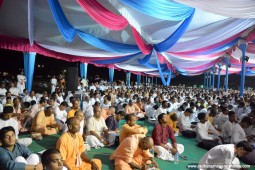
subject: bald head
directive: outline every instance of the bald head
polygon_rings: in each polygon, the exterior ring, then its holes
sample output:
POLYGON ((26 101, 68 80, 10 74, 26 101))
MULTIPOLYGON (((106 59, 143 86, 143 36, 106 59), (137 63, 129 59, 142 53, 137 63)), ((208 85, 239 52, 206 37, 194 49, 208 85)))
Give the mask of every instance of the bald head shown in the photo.
POLYGON ((152 148, 154 144, 153 139, 150 137, 145 137, 141 139, 139 143, 139 147, 143 150, 147 150, 152 148))
POLYGON ((71 125, 75 124, 78 120, 79 123, 79 119, 75 117, 70 117, 72 118, 68 118, 66 122, 68 126, 71 125))
POLYGON ((79 132, 80 128, 80 120, 78 118, 74 117, 70 118, 68 118, 66 123, 67 123, 68 128, 68 132, 72 134, 74 134, 78 132, 79 132))

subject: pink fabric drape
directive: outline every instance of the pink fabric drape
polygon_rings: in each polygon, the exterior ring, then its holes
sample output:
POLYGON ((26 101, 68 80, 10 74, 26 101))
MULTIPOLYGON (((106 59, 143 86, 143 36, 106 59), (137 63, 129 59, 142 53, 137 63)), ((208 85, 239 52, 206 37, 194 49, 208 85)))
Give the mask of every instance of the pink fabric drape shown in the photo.
POLYGON ((247 39, 246 37, 247 42, 254 40, 255 40, 255 30, 253 30, 247 37, 247 39))
MULTIPOLYGON (((251 44, 249 43, 247 48, 246 51, 246 52, 255 54, 255 44, 251 44)), ((255 37, 254 36, 254 38, 255 38, 255 37)))
POLYGON ((203 70, 205 70, 211 67, 220 61, 220 59, 218 59, 213 61, 212 61, 203 65, 202 65, 195 67, 189 68, 185 68, 186 71, 203 70))
POLYGON ((90 17, 94 19, 95 21, 111 30, 121 30, 123 29, 129 24, 127 20, 123 17, 115 14, 110 11, 104 7, 99 3, 95 0, 77 0, 77 4, 78 2, 82 8, 88 13, 90 17))
POLYGON ((159 59, 160 64, 165 64, 165 60, 164 56, 163 56, 159 53, 157 53, 158 61, 159 59))
MULTIPOLYGON (((0 48, 24 52, 35 52, 42 55, 50 57, 67 61, 72 62, 78 62, 78 61, 86 63, 91 63, 91 61, 101 60, 105 60, 105 58, 103 57, 84 57, 71 55, 57 52, 46 49, 42 47, 35 43, 34 42, 33 46, 30 46, 29 40, 20 38, 7 37, 7 36, 0 35, 0 48)), ((117 56, 115 57, 111 57, 106 59, 122 58, 120 57, 122 57, 117 56)))
POLYGON ((143 54, 147 55, 151 53, 153 47, 151 46, 153 45, 148 44, 148 45, 144 43, 144 42, 140 36, 140 35, 134 27, 132 27, 132 31, 137 44, 139 48, 142 52, 143 54))

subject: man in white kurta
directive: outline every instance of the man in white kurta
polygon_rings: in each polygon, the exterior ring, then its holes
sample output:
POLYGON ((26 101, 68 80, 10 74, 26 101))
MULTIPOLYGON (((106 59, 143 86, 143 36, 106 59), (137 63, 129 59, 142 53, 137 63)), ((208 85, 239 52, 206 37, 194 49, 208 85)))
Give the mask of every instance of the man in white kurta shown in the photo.
POLYGON ((228 114, 229 120, 226 121, 222 126, 221 132, 221 136, 222 138, 224 143, 230 143, 232 132, 233 125, 235 124, 237 120, 236 113, 234 111, 230 111, 228 114))
POLYGON ((251 118, 247 116, 242 119, 240 123, 234 125, 232 129, 231 139, 231 143, 234 144, 236 144, 241 141, 247 141, 246 135, 244 129, 245 129, 249 128, 252 124, 252 120, 251 118))
POLYGON ((113 142, 109 138, 108 129, 105 122, 104 118, 101 115, 101 110, 100 106, 95 106, 94 109, 94 116, 89 119, 87 127, 88 135, 90 136, 87 136, 86 141, 90 146, 91 147, 102 147, 109 144, 109 142, 113 142))
POLYGON ((19 92, 20 94, 23 93, 24 88, 25 90, 25 86, 26 80, 27 82, 25 75, 24 77, 24 72, 22 71, 20 75, 17 75, 17 81, 18 79, 17 86, 18 90, 19 88, 19 92))
POLYGON ((57 84, 57 80, 55 76, 53 76, 51 80, 51 95, 54 91, 55 93, 56 86, 57 84))
POLYGON ((236 158, 237 154, 240 158, 241 157, 252 151, 252 148, 248 142, 244 141, 241 142, 236 145, 232 144, 230 144, 220 145, 216 146, 210 150, 200 159, 198 167, 199 170, 207 170, 211 169, 212 170, 221 169, 226 170, 235 169, 239 169, 241 168, 239 160, 236 158))

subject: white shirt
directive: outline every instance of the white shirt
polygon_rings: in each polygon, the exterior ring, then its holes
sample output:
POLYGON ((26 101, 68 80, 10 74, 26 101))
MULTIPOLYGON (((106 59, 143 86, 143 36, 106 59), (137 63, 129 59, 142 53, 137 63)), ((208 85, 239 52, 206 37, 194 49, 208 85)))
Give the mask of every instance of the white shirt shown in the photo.
POLYGON ((241 126, 237 123, 238 124, 233 125, 231 136, 231 142, 232 144, 236 144, 241 141, 247 141, 246 135, 245 132, 241 126))
POLYGON ((179 128, 181 128, 183 130, 193 130, 190 128, 191 124, 191 120, 189 116, 185 116, 184 112, 181 114, 180 115, 178 119, 178 124, 179 128))
POLYGON ((4 112, 3 111, 3 106, 0 102, 0 113, 4 112))
POLYGON ((196 138, 198 142, 201 142, 203 140, 211 140, 215 137, 212 135, 210 135, 208 134, 209 130, 215 135, 218 136, 219 134, 219 132, 213 127, 209 121, 208 121, 204 123, 199 122, 198 124, 197 122, 196 130, 196 134, 197 134, 196 138))
POLYGON ((223 124, 228 120, 229 120, 228 115, 226 115, 222 113, 219 117, 218 120, 218 124, 217 124, 220 129, 222 129, 223 124))
POLYGON ((24 99, 24 102, 31 102, 32 100, 37 101, 35 96, 32 97, 28 95, 28 97, 27 95, 24 99))
POLYGON ((89 102, 85 101, 83 101, 82 106, 83 112, 85 113, 87 109, 90 105, 92 105, 90 101, 89 102))
POLYGON ((228 120, 222 125, 221 135, 224 141, 225 142, 231 143, 230 142, 232 133, 232 129, 234 124, 232 123, 228 120))
POLYGON ((57 79, 56 78, 52 78, 51 80, 51 84, 55 86, 57 85, 57 79))
POLYGON ((211 168, 205 166, 207 165, 228 165, 221 168, 224 170, 229 170, 231 165, 232 165, 233 160, 236 158, 234 152, 234 147, 236 147, 232 144, 226 144, 224 145, 219 145, 215 147, 210 150, 201 158, 199 162, 199 166, 200 166, 199 170, 220 169, 218 168, 213 167, 211 168), (200 167, 202 166, 204 166, 205 167, 200 167))
POLYGON ((18 124, 17 120, 16 120, 12 118, 11 118, 7 120, 0 119, 0 129, 1 129, 8 126, 12 126, 13 127, 15 131, 16 137, 18 139, 19 130, 18 129, 18 124))
POLYGON ((55 112, 55 118, 59 120, 60 120, 65 123, 67 119, 67 114, 66 110, 60 110, 59 107, 56 107, 54 108, 55 112))
POLYGON ((7 91, 5 88, 0 88, 0 95, 1 95, 5 96, 7 91))
POLYGON ((31 111, 31 115, 30 113, 31 118, 34 118, 37 113, 42 110, 44 110, 44 107, 41 107, 40 109, 40 104, 36 104, 32 106, 31 111))
POLYGON ((93 86, 90 86, 89 88, 90 92, 92 90, 94 90, 95 92, 96 88, 93 84, 93 86))
POLYGON ((85 111, 84 113, 85 117, 85 118, 88 122, 89 118, 93 117, 94 113, 93 110, 93 106, 92 105, 88 105, 88 106, 85 111))
POLYGON ((57 94, 57 102, 60 104, 64 101, 63 96, 58 96, 57 94))
POLYGON ((103 132, 103 130, 108 129, 106 125, 105 121, 103 117, 100 117, 100 118, 98 121, 94 116, 89 119, 87 129, 88 127, 88 132, 92 131, 96 132, 99 136, 101 136, 103 132))
POLYGON ((158 119, 158 116, 163 113, 167 114, 165 113, 167 113, 167 108, 163 108, 161 105, 156 111, 155 116, 156 119, 158 119))
POLYGON ((19 91, 17 87, 12 87, 8 90, 10 91, 12 95, 18 96, 19 95, 19 91))

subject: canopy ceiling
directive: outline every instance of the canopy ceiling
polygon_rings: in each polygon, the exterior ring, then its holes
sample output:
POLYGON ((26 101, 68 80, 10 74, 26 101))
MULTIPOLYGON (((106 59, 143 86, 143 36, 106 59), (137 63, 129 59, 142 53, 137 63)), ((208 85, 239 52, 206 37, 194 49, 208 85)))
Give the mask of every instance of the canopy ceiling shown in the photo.
POLYGON ((70 61, 78 61, 113 68, 121 69, 135 73, 156 76, 162 75, 166 76, 171 73, 191 76, 201 74, 219 63, 224 66, 223 57, 230 57, 231 68, 229 68, 229 73, 239 73, 241 69, 240 59, 242 52, 238 45, 241 39, 247 43, 246 55, 250 57, 246 65, 246 75, 252 75, 255 70, 255 33, 254 29, 255 19, 255 0, 206 0, 202 1, 196 0, 118 0, 31 0, 24 1, 16 0, 3 0, 0 10, 0 48, 30 52, 36 52, 47 56, 70 61))

